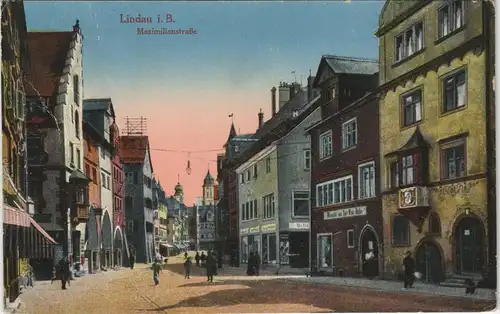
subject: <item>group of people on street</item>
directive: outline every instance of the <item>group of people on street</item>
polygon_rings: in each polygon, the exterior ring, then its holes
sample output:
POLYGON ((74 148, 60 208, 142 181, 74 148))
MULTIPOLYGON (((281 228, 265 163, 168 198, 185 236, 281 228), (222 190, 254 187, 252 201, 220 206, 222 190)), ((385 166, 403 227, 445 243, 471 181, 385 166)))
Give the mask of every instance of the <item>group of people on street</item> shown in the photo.
MULTIPOLYGON (((195 257, 196 267, 204 267, 206 270, 207 282, 213 282, 213 276, 217 274, 217 260, 215 252, 208 251, 206 256, 203 251, 201 255, 196 251, 195 257)), ((191 258, 185 253, 184 257, 185 259, 184 265, 185 271, 185 279, 190 279, 190 276, 192 264, 191 258)))

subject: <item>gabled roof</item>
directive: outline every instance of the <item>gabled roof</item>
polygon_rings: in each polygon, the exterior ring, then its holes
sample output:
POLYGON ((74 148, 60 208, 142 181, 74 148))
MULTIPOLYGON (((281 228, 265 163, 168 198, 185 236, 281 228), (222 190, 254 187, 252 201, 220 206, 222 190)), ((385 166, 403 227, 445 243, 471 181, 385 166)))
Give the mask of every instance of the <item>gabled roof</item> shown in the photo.
POLYGON ((28 32, 27 37, 28 45, 28 49, 30 57, 30 66, 27 75, 30 83, 26 84, 26 92, 28 96, 33 96, 52 97, 56 91, 59 85, 59 81, 64 69, 68 51, 69 51, 71 42, 76 34, 70 31, 68 32, 28 32))
POLYGON ((84 99, 83 102, 83 110, 86 111, 110 111, 112 117, 115 117, 114 107, 113 106, 111 98, 101 98, 99 99, 84 99))
POLYGON ((235 127, 233 122, 232 121, 231 126, 228 138, 226 142, 226 143, 230 140, 237 135, 236 132, 235 127))
POLYGON ((323 55, 319 64, 316 76, 315 76, 313 85, 316 86, 321 78, 321 72, 326 64, 335 74, 343 74, 372 75, 379 72, 379 64, 378 60, 372 59, 349 57, 329 55, 323 55))
POLYGON ((289 119, 293 117, 293 112, 297 111, 301 108, 307 103, 308 95, 307 91, 301 90, 294 95, 292 99, 285 103, 275 115, 264 123, 261 128, 259 128, 255 134, 255 137, 260 139, 265 136, 279 125, 289 119))
MULTIPOLYGON (((143 164, 145 159, 146 153, 149 149, 149 141, 148 136, 120 136, 120 147, 119 152, 123 163, 128 164, 143 164)), ((151 160, 150 153, 149 155, 151 160)))
POLYGON ((294 98, 285 104, 275 116, 268 121, 270 126, 265 130, 268 132, 261 131, 259 138, 260 139, 244 152, 236 157, 232 164, 233 167, 237 167, 246 161, 273 142, 285 136, 290 132, 320 106, 320 94, 308 102, 307 91, 300 91, 294 98), (295 117, 292 114, 295 110, 299 115, 295 117))

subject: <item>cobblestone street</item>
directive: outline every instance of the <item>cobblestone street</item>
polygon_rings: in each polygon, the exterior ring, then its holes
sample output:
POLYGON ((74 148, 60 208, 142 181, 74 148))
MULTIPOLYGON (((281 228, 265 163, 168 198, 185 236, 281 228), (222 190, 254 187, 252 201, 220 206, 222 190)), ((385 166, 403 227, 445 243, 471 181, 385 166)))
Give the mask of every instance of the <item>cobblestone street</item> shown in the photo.
POLYGON ((183 279, 181 264, 171 264, 164 270, 159 287, 153 287, 151 271, 144 265, 139 265, 135 270, 125 269, 98 274, 76 279, 66 291, 61 291, 59 282, 51 284, 46 282, 39 282, 35 288, 21 295, 22 303, 16 313, 112 313, 166 313, 238 313, 253 312, 257 313, 292 312, 329 312, 420 311, 478 311, 491 308, 495 302, 447 297, 439 297, 413 293, 384 292, 361 288, 338 287, 281 280, 273 280, 271 276, 250 277, 242 276, 220 276, 212 283, 207 283, 202 270, 194 267, 191 279, 183 279))

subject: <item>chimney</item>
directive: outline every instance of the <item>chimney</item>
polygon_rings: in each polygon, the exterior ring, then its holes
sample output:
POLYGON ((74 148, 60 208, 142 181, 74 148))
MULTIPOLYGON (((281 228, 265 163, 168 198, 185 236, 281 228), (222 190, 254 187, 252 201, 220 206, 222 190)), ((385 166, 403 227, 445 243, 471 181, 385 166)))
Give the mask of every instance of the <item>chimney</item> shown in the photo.
POLYGON ((281 82, 279 88, 279 105, 278 110, 280 110, 284 104, 286 104, 290 99, 290 85, 285 82, 281 82))
POLYGON ((258 114, 258 129, 260 129, 261 128, 263 124, 263 120, 264 116, 261 108, 260 111, 258 114))
POLYGON ((308 87, 307 85, 308 100, 312 100, 316 95, 314 93, 314 89, 313 84, 315 77, 314 77, 310 75, 308 78, 308 87))
POLYGON ((271 101, 272 99, 272 115, 273 117, 276 113, 276 89, 274 86, 271 90, 272 97, 271 101))

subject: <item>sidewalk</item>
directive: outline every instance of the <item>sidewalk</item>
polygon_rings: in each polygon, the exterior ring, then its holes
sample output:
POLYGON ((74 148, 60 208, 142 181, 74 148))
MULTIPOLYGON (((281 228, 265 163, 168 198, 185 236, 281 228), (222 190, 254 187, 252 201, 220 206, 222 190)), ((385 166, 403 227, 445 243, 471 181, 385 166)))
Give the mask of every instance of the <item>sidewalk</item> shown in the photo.
POLYGON ((475 295, 465 295, 465 288, 454 288, 422 283, 415 283, 413 288, 406 290, 402 290, 402 283, 397 281, 379 280, 371 280, 364 278, 329 277, 318 277, 292 276, 294 277, 281 278, 277 278, 281 280, 288 280, 297 281, 314 284, 323 284, 348 287, 357 287, 373 289, 381 291, 389 291, 405 293, 417 293, 435 295, 457 297, 470 299, 489 300, 497 300, 497 294, 495 290, 487 289, 477 289, 475 295))
MULTIPOLYGON (((309 269, 301 268, 292 268, 288 266, 281 266, 277 275, 277 267, 268 266, 265 268, 261 268, 259 271, 259 275, 262 276, 305 276, 309 269)), ((231 267, 224 265, 222 269, 218 269, 219 275, 224 275, 235 276, 246 275, 247 270, 246 265, 238 267, 231 267)))

